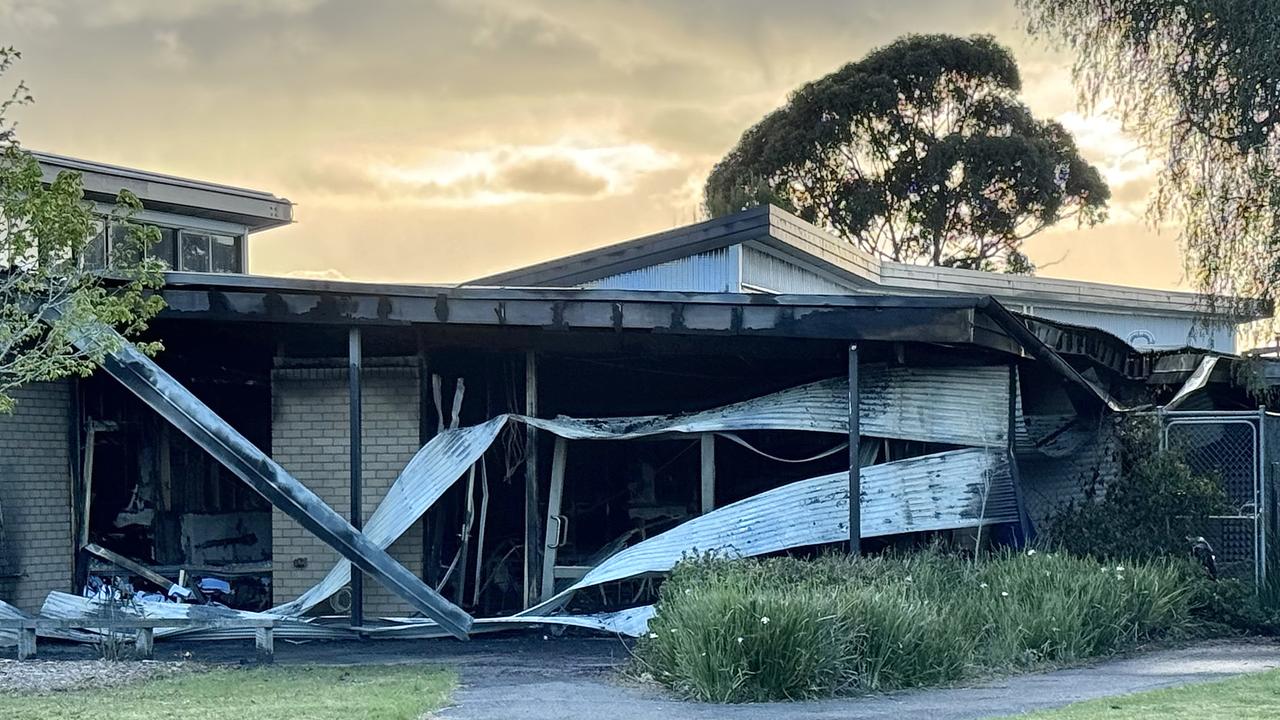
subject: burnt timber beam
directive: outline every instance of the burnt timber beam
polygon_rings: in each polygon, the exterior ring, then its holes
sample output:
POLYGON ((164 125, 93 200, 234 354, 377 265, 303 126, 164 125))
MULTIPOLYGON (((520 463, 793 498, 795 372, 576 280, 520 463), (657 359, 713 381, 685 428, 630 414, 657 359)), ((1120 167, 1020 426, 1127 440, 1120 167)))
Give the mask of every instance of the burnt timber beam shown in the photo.
POLYGON ((465 639, 474 620, 467 613, 441 596, 369 539, 305 486, 218 416, 206 405, 129 343, 109 329, 99 328, 96 333, 86 333, 86 337, 96 338, 78 344, 94 343, 102 334, 119 344, 103 359, 103 369, 257 492, 360 569, 378 579, 383 585, 429 617, 458 639, 465 639))
POLYGON ((621 333, 632 331, 695 335, 803 338, 833 340, 976 344, 1007 352, 1017 352, 1017 345, 1000 332, 986 332, 976 338, 977 299, 887 298, 868 296, 837 297, 725 295, 684 293, 567 291, 537 293, 533 291, 433 289, 433 294, 406 295, 309 292, 250 288, 173 286, 161 292, 167 306, 160 316, 165 319, 194 319, 222 321, 395 326, 433 326, 531 328, 546 332, 597 330, 621 333))

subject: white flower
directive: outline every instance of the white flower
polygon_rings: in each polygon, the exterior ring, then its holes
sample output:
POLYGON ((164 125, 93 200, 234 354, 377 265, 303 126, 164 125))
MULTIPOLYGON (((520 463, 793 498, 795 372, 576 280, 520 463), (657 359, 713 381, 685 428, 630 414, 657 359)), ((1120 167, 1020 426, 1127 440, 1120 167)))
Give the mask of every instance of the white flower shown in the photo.
POLYGON ((1124 576, 1122 575, 1117 575, 1117 579, 1120 580, 1124 580, 1124 576))
POLYGON ((741 644, 744 642, 744 638, 740 636, 737 639, 737 643, 740 644, 741 644))
POLYGON ((760 620, 761 624, 766 625, 770 622, 770 619, 766 616, 762 616, 760 620))
POLYGON ((1002 597, 1008 597, 1009 595, 1010 594, 1006 591, 1002 591, 1001 594, 1002 597))
POLYGON ((1036 550, 1032 549, 1028 549, 1026 553, 1028 556, 1032 556, 1036 554, 1036 550))
POLYGON ((911 575, 907 575, 905 578, 905 582, 909 583, 913 582, 913 579, 911 575))
POLYGON ((1122 572, 1126 569, 1122 566, 1116 566, 1115 571, 1118 572, 1122 572))
POLYGON ((677 629, 675 628, 671 628, 670 631, 673 635, 674 634, 677 632, 677 629))
POLYGON ((654 639, 658 638, 658 634, 652 632, 648 635, 649 639, 654 639))
POLYGON ((989 587, 987 583, 983 582, 984 583, 980 583, 980 588, 987 588, 989 587))

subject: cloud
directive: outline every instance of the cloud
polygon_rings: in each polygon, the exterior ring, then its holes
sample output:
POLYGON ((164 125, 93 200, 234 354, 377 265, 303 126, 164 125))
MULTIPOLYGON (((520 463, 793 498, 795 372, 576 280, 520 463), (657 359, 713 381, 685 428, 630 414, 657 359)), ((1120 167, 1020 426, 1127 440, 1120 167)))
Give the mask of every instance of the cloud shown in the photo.
POLYGON ((189 58, 182 40, 176 31, 166 30, 164 31, 157 31, 154 35, 155 42, 158 47, 160 63, 166 66, 177 69, 186 67, 189 63, 189 58))
POLYGON ((30 32, 50 29, 58 25, 58 16, 50 6, 41 0, 0 0, 0 25, 11 27, 17 30, 30 32))
MULTIPOLYGON (((352 277, 455 281, 491 270, 644 234, 694 220, 705 173, 748 127, 784 101, 790 90, 908 32, 995 33, 1022 60, 1029 104, 1041 117, 1067 116, 1075 106, 1067 55, 1035 46, 1022 35, 1023 20, 1009 0, 902 0, 892 3, 839 0, 655 0, 601 3, 596 0, 422 0, 418 2, 327 2, 319 0, 0 0, 0 31, 26 53, 14 76, 26 78, 39 102, 16 113, 25 143, 35 147, 191 177, 270 190, 299 202, 298 223, 255 240, 255 269, 334 268, 352 277)), ((1141 191, 1152 178, 1144 157, 1121 146, 1123 132, 1077 112, 1064 120, 1114 189, 1112 219, 1125 224, 1142 210, 1141 191)), ((1112 264, 1105 270, 1073 265, 1075 274, 1129 271, 1140 281, 1150 263, 1112 264)), ((1086 244, 1088 237, 1118 237, 1096 230, 1060 234, 1061 244, 1086 244)), ((1138 223, 1128 223, 1122 234, 1148 232, 1138 223)))
POLYGON ((313 193, 384 203, 393 202, 456 207, 501 205, 578 200, 629 193, 642 177, 679 166, 677 157, 645 145, 558 145, 504 146, 479 150, 430 150, 417 162, 367 160, 362 162, 336 160, 305 164, 293 174, 290 193, 297 196, 313 193))
POLYGON ((166 0, 162 2, 147 0, 83 0, 79 2, 66 3, 70 10, 75 10, 90 26, 105 26, 160 22, 170 23, 191 21, 212 15, 231 15, 241 18, 253 18, 275 15, 300 15, 311 11, 322 4, 325 0, 166 0))
POLYGON ((568 158, 551 156, 547 157, 523 159, 499 168, 493 178, 493 184, 497 187, 524 193, 562 195, 595 195, 607 189, 609 184, 606 179, 588 171, 568 158))

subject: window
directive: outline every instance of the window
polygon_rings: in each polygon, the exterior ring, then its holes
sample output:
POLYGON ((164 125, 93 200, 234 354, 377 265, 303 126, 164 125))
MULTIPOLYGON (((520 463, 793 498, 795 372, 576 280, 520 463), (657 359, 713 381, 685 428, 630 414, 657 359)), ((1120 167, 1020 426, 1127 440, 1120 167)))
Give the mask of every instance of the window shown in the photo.
POLYGON ((177 229, 159 226, 159 240, 148 249, 148 255, 159 259, 164 262, 167 269, 171 269, 177 266, 175 255, 177 244, 177 229))
POLYGON ((142 240, 135 237, 128 225, 121 223, 111 223, 108 247, 110 258, 110 266, 117 267, 136 266, 142 260, 142 240))
POLYGON ((179 233, 179 269, 185 271, 210 272, 210 254, 211 234, 184 230, 179 233))
POLYGON ((239 236, 219 235, 212 235, 211 271, 219 273, 242 273, 241 262, 241 241, 239 236))
MULTIPOLYGON (((243 273, 243 235, 237 235, 148 224, 156 232, 157 240, 145 249, 145 256, 160 259, 167 269, 198 272, 243 273)), ((85 245, 82 252, 84 267, 100 270, 112 267, 123 267, 139 263, 143 255, 141 243, 133 237, 128 223, 112 222, 106 217, 95 218, 93 236, 85 245)))
POLYGON ((105 230, 105 222, 101 219, 95 219, 91 238, 83 249, 83 264, 86 269, 105 269, 107 265, 107 238, 105 230))

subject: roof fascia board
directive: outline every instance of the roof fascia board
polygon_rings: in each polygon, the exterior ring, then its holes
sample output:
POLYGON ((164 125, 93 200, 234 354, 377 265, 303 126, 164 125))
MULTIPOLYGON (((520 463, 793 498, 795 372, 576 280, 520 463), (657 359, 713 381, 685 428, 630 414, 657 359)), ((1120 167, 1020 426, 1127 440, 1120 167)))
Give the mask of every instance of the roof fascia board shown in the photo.
POLYGON ((1008 275, 975 271, 887 262, 883 264, 883 281, 885 286, 897 290, 950 293, 955 292, 970 294, 983 293, 992 295, 1006 302, 1033 306, 1039 304, 1107 312, 1131 312, 1135 310, 1146 310, 1163 314, 1174 313, 1201 316, 1206 314, 1199 295, 1193 293, 1147 289, 1070 280, 1008 275))
MULTIPOLYGON (((1106 312, 1146 311, 1163 314, 1173 313, 1198 317, 1207 317, 1201 296, 1195 293, 1149 289, 1081 281, 1011 275, 883 261, 781 208, 770 206, 770 235, 762 243, 781 253, 782 258, 813 271, 826 270, 825 276, 833 274, 868 290, 888 293, 907 292, 926 294, 946 294, 991 295, 1004 302, 1019 305, 1050 305, 1056 307, 1106 312)), ((1265 308, 1254 313, 1253 319, 1269 317, 1265 308)))
POLYGON ((51 182, 63 171, 79 172, 86 196, 111 201, 125 188, 135 194, 145 206, 158 210, 189 214, 246 225, 254 231, 290 224, 292 220, 292 202, 265 192, 227 186, 109 165, 44 153, 32 153, 40 163, 44 182, 51 182))

